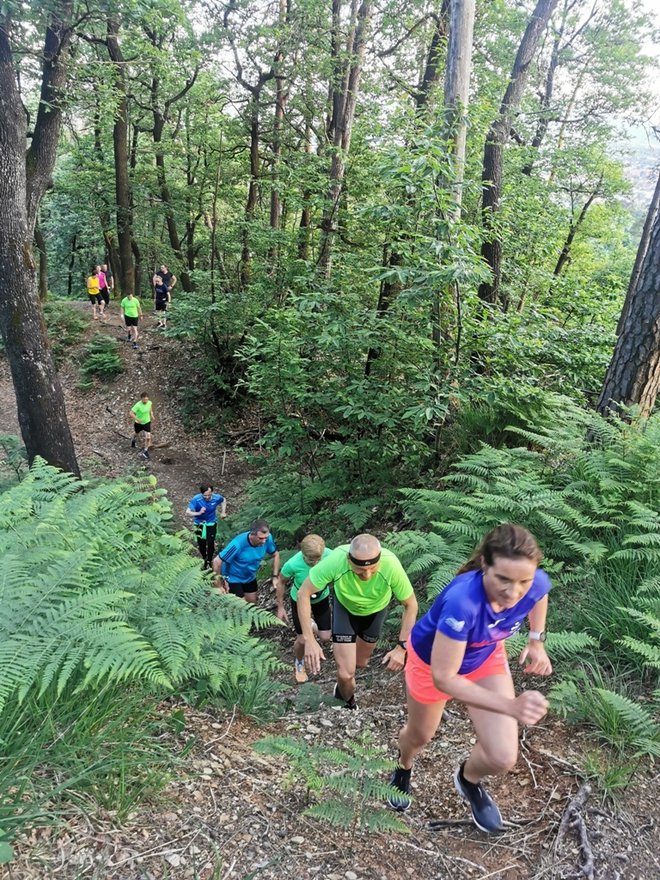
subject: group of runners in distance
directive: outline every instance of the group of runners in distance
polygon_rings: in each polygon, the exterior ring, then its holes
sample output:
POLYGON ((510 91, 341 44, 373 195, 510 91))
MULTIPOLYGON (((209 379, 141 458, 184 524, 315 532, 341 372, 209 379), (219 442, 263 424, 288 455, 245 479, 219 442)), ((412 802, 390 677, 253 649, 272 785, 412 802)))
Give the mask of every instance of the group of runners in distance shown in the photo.
MULTIPOLYGON (((109 307, 111 292, 114 288, 113 276, 107 264, 95 266, 87 280, 87 291, 92 310, 93 320, 99 320, 104 323, 107 318, 106 314, 109 307)), ((153 305, 157 318, 157 329, 167 329, 167 311, 171 301, 171 292, 178 280, 164 263, 152 278, 153 305)), ((130 292, 120 301, 120 311, 127 333, 126 340, 132 344, 134 348, 138 348, 139 322, 143 315, 140 299, 130 292)))
POLYGON ((544 645, 550 579, 539 566, 543 556, 533 535, 522 526, 504 523, 486 534, 475 552, 435 600, 429 611, 417 621, 418 605, 412 585, 398 558, 372 535, 362 534, 331 551, 318 534, 304 536, 299 549, 283 566, 268 522, 259 518, 215 553, 217 516, 226 517, 226 499, 207 482, 190 501, 186 513, 192 519, 204 568, 213 570, 217 589, 256 604, 258 596, 257 572, 265 558, 272 560, 277 618, 289 623, 284 591, 289 590, 291 620, 294 630, 294 676, 298 684, 319 673, 325 656, 323 646, 331 642, 337 671, 333 696, 348 710, 357 709, 355 670, 367 667, 379 638, 393 595, 403 608, 397 643, 384 656, 381 663, 391 672, 405 671, 408 718, 399 735, 398 765, 391 776, 389 804, 395 811, 404 812, 412 805, 411 778, 414 759, 435 736, 447 702, 453 698, 465 704, 478 738, 468 757, 454 772, 454 785, 471 810, 474 823, 486 833, 504 828, 499 808, 482 783, 485 777, 511 771, 518 758, 518 724, 534 725, 545 716, 549 704, 539 691, 527 690, 516 696, 503 641, 519 631, 526 617, 529 628, 527 643, 518 660, 526 673, 548 676, 553 670, 544 645))

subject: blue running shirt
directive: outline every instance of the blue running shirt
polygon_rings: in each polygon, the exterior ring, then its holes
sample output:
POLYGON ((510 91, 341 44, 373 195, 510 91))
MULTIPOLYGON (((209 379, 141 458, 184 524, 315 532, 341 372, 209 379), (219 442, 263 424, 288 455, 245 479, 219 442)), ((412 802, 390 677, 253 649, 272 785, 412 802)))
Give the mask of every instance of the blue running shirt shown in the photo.
POLYGON ((193 497, 189 503, 188 508, 191 511, 196 513, 204 507, 206 508, 205 512, 197 514, 194 518, 194 525, 200 525, 205 523, 209 525, 215 524, 217 520, 216 513, 217 508, 226 499, 220 494, 214 493, 210 501, 208 500, 200 493, 193 497))
POLYGON ((218 555, 222 562, 222 574, 230 583, 249 583, 254 579, 264 556, 274 554, 277 550, 273 537, 269 535, 265 544, 254 546, 248 541, 249 532, 245 532, 234 537, 218 555))
POLYGON ((430 609, 415 625, 411 633, 411 639, 415 652, 425 663, 430 664, 434 639, 437 630, 452 639, 467 643, 464 660, 457 674, 464 675, 477 669, 494 651, 497 643, 517 633, 523 621, 535 604, 549 592, 551 585, 548 575, 538 568, 529 591, 512 607, 496 613, 487 598, 483 585, 483 575, 480 569, 456 576, 436 599, 430 609))

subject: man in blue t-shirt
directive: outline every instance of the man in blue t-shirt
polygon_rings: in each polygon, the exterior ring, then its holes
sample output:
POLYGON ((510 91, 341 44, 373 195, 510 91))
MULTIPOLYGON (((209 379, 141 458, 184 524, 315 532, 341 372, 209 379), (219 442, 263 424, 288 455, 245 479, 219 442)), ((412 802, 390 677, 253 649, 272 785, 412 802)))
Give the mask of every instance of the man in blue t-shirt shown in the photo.
POLYGON ((193 497, 189 503, 186 512, 187 516, 193 518, 198 547, 200 553, 204 561, 204 570, 212 567, 215 550, 215 542, 217 526, 217 508, 220 507, 220 518, 224 519, 226 515, 226 500, 224 496, 214 492, 212 484, 201 484, 200 493, 193 497))
POLYGON ((258 587, 256 574, 265 556, 273 559, 273 578, 279 577, 280 565, 279 555, 268 524, 264 519, 256 519, 251 525, 249 531, 241 533, 232 539, 223 550, 219 552, 213 563, 213 570, 220 579, 220 588, 242 598, 251 603, 256 603, 258 587))

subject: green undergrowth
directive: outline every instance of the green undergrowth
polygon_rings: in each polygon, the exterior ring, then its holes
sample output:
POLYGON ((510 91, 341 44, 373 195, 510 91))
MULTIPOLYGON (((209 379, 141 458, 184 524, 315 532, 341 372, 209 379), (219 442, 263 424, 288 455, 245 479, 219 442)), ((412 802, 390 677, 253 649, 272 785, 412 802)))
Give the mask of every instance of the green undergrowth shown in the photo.
MULTIPOLYGON (((410 527, 391 535, 390 544, 397 550, 422 595, 430 602, 444 588, 487 530, 504 521, 517 522, 531 529, 545 554, 544 565, 555 585, 550 598, 548 650, 557 667, 549 694, 554 711, 589 728, 622 759, 660 755, 660 730, 657 720, 660 655, 660 415, 643 422, 606 420, 564 398, 554 398, 555 419, 544 427, 512 428, 521 445, 509 449, 483 445, 479 451, 460 459, 436 489, 403 489, 403 508, 410 527)), ((521 644, 511 644, 513 656, 521 644)))
POLYGON ((104 382, 111 382, 125 370, 124 363, 119 353, 119 346, 115 339, 102 333, 97 332, 88 344, 82 349, 80 370, 81 380, 78 387, 82 390, 86 390, 92 387, 95 379, 104 382))
MULTIPOLYGON (((233 596, 221 596, 212 589, 209 576, 201 571, 189 534, 173 531, 171 505, 153 477, 141 475, 127 480, 82 482, 37 460, 22 481, 0 493, 0 600, 3 610, 0 623, 0 839, 6 841, 28 824, 57 822, 59 815, 73 808, 91 812, 102 806, 124 817, 138 801, 158 791, 173 767, 172 747, 163 743, 161 733, 169 718, 158 707, 165 694, 209 702, 258 716, 264 706, 277 704, 270 674, 281 665, 268 645, 257 636, 260 629, 275 622, 270 614, 233 596)), ((177 729, 181 712, 171 713, 177 729)))

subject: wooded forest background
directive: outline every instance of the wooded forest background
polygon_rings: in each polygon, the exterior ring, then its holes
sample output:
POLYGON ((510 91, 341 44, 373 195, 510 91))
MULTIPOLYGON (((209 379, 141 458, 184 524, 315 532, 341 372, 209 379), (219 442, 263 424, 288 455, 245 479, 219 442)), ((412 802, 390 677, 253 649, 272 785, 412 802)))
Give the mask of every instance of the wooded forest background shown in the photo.
MULTIPOLYGON (((13 858, 4 841, 70 806, 69 791, 115 805, 121 819, 144 794, 142 780, 165 760, 149 716, 161 718, 163 694, 239 708, 251 718, 287 710, 270 675, 280 667, 273 643, 255 632, 275 623, 267 610, 216 597, 186 538, 172 528, 172 506, 153 476, 134 471, 122 480, 86 478, 84 493, 58 372, 73 310, 59 302, 86 299, 85 280, 94 264, 110 263, 118 297, 132 291, 150 305, 152 273, 164 262, 178 277, 166 336, 180 363, 169 380, 190 430, 207 429, 224 445, 243 449, 255 477, 232 529, 266 516, 281 546, 292 548, 306 530, 320 531, 331 546, 364 529, 376 530, 401 557, 424 606, 446 585, 485 531, 506 519, 527 525, 539 539, 554 585, 548 646, 558 672, 549 695, 554 712, 589 726, 609 751, 587 770, 609 792, 626 787, 644 759, 660 755, 657 677, 660 661, 660 416, 654 412, 660 381, 660 179, 633 189, 626 172, 629 135, 645 131, 652 156, 657 64, 643 49, 657 39, 656 23, 631 0, 216 0, 3 0, 0 4, 0 331, 16 394, 21 433, 31 471, 23 473, 16 439, 0 437, 11 472, 0 493, 3 616, 0 625, 0 788, 0 863, 13 858)), ((123 369, 114 339, 98 350, 123 369)))
POLYGON ((635 262, 643 219, 623 170, 622 143, 633 125, 647 124, 654 107, 648 88, 654 65, 641 49, 653 37, 652 22, 633 3, 542 0, 536 3, 474 2, 196 2, 48 3, 6 3, 0 29, 2 184, 0 322, 13 374, 27 451, 78 472, 34 292, 34 259, 41 301, 48 295, 82 297, 89 268, 106 256, 120 289, 149 298, 152 272, 164 261, 177 276, 175 334, 186 339, 202 369, 185 405, 205 423, 245 400, 257 400, 267 431, 261 440, 306 477, 318 478, 328 459, 348 486, 402 485, 523 417, 534 417, 546 391, 559 391, 586 405, 638 404, 644 416, 652 410, 658 387, 658 305, 655 288, 658 195, 656 191, 635 262), (45 404, 53 415, 46 437, 38 412, 45 404))

